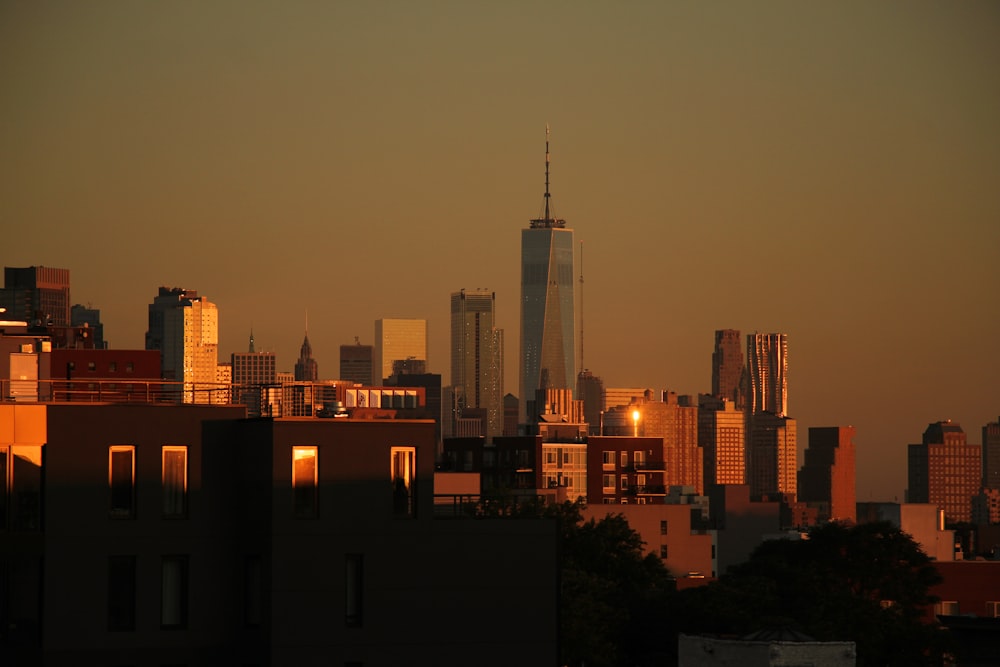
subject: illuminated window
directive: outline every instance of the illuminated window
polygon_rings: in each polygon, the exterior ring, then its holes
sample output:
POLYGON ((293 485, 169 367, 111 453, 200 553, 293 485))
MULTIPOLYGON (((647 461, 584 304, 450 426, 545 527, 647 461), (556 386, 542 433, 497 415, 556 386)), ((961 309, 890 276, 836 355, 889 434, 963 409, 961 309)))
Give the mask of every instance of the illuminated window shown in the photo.
POLYGON ((317 447, 312 446, 292 447, 293 463, 292 477, 294 513, 295 518, 316 518, 318 511, 318 493, 318 452, 317 447))
POLYGON ((188 556, 164 556, 161 565, 161 628, 182 629, 187 627, 188 607, 188 556))
POLYGON ((615 461, 615 455, 614 451, 606 450, 602 452, 602 459, 603 469, 613 469, 615 461))
POLYGON ((636 466, 640 466, 644 465, 645 461, 645 451, 634 451, 634 463, 636 466))
POLYGON ((187 446, 163 446, 162 451, 162 511, 164 517, 173 518, 186 518, 187 506, 187 446))
POLYGON ((135 517, 135 489, 134 478, 135 468, 134 463, 135 447, 128 445, 110 446, 109 458, 110 517, 114 518, 130 519, 135 517))
POLYGON ((391 447, 391 478, 393 486, 393 511, 395 516, 410 517, 415 517, 414 489, 415 485, 415 447, 391 447))
POLYGON ((110 556, 109 560, 108 575, 108 630, 113 631, 131 631, 135 629, 136 556, 110 556))
POLYGON ((349 627, 361 627, 363 620, 363 590, 364 586, 363 569, 363 554, 347 554, 345 561, 345 624, 349 627))

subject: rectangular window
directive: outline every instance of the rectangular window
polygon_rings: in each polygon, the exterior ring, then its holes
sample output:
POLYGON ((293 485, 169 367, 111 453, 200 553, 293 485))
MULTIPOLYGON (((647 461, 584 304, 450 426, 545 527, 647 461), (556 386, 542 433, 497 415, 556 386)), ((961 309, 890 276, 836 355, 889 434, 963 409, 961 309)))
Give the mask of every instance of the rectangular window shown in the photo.
POLYGON ((661 520, 660 523, 660 534, 663 535, 667 535, 668 533, 668 521, 666 520, 661 520))
POLYGON ((629 489, 628 476, 626 475, 621 475, 620 480, 621 488, 623 492, 629 489))
POLYGON ((606 450, 602 452, 602 461, 603 469, 608 470, 614 470, 615 458, 614 451, 606 450))
POLYGON ((958 601, 941 601, 937 605, 936 615, 956 616, 960 614, 958 601))
POLYGON ((626 451, 622 451, 620 454, 620 466, 624 468, 628 466, 628 455, 626 451))
POLYGON ((43 447, 39 445, 16 445, 12 447, 0 448, 0 529, 4 528, 7 520, 12 531, 36 532, 41 530, 42 510, 42 487, 43 447))
POLYGON ((634 451, 634 455, 633 457, 634 463, 637 467, 644 465, 645 461, 645 451, 634 451))
POLYGON ((660 556, 663 560, 664 559, 668 558, 668 545, 660 545, 660 556))
POLYGON ((246 557, 244 579, 244 622, 249 627, 260 627, 262 616, 262 569, 260 556, 254 555, 246 557))
POLYGON ((109 363, 109 372, 116 372, 117 370, 117 363, 116 361, 112 361, 110 362, 109 363))
POLYGON ((364 585, 363 554, 347 554, 345 561, 345 622, 347 627, 361 627, 363 620, 363 589, 364 585))
POLYGON ((295 518, 316 518, 318 513, 318 448, 313 446, 297 446, 292 448, 293 465, 292 476, 294 514, 295 518))
POLYGON ((135 491, 134 478, 135 468, 134 463, 135 447, 130 445, 110 446, 109 458, 110 517, 114 518, 130 519, 135 517, 135 491))
POLYGON ((188 612, 188 556, 163 556, 161 570, 161 628, 182 629, 187 628, 188 612))
POLYGON ((1000 601, 986 601, 986 617, 991 618, 996 618, 1000 617, 1000 601))
POLYGON ((162 451, 162 508, 163 516, 167 518, 185 518, 187 510, 187 446, 163 446, 162 451))
POLYGON ((414 494, 416 466, 415 461, 415 447, 391 447, 391 477, 393 488, 393 511, 395 516, 406 517, 414 517, 416 513, 414 494))
POLYGON ((136 560, 136 556, 110 556, 109 560, 108 577, 108 630, 113 631, 133 631, 135 627, 136 560))

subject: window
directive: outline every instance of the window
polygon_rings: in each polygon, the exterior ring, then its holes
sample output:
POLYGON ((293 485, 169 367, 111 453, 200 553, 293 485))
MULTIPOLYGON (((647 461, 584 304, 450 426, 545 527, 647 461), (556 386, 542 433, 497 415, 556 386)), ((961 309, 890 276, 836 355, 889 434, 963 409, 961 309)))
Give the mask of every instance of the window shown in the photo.
POLYGON ((165 518, 185 518, 187 510, 187 446, 163 446, 162 451, 162 513, 165 518))
POLYGON ((614 468, 615 460, 615 452, 606 450, 602 452, 602 457, 603 469, 607 470, 614 468))
POLYGON ((110 518, 130 519, 135 517, 134 459, 135 451, 134 446, 128 445, 110 446, 109 458, 110 518))
POLYGON ((602 475, 602 484, 604 488, 604 493, 615 493, 615 475, 602 475))
POLYGON ((958 601, 941 601, 936 606, 936 614, 939 615, 956 616, 960 614, 958 601))
POLYGON ((110 556, 109 560, 108 577, 108 630, 113 631, 131 631, 135 629, 135 618, 136 560, 135 556, 110 556))
POLYGON ((621 487, 622 491, 625 491, 629 489, 628 476, 626 475, 621 475, 620 479, 621 487))
POLYGON ((645 451, 634 451, 633 461, 636 466, 641 466, 645 464, 645 451))
POLYGON ((260 556, 253 555, 246 558, 244 576, 244 622, 249 627, 257 627, 261 625, 262 611, 262 569, 260 556))
POLYGON ((667 535, 668 533, 668 521, 666 520, 661 520, 660 523, 660 534, 663 535, 667 535))
POLYGON ((161 565, 161 628, 182 629, 187 627, 188 607, 188 556, 164 556, 161 565))
POLYGON ((668 558, 668 545, 663 544, 665 545, 660 545, 660 556, 663 560, 668 558))
POLYGON ((0 531, 7 529, 24 532, 41 531, 41 522, 43 447, 39 445, 15 445, 0 447, 0 531))
POLYGON ((415 517, 415 510, 414 493, 416 468, 415 463, 415 447, 391 447, 391 477, 393 488, 393 514, 400 517, 415 517))
POLYGON ((92 371, 90 372, 96 371, 96 363, 95 361, 92 361, 88 362, 88 371, 92 371))
POLYGON ((624 468, 628 466, 628 455, 626 451, 622 451, 620 454, 620 466, 624 468))
POLYGON ((131 374, 134 370, 134 363, 132 362, 126 362, 126 372, 131 374))
POLYGON ((347 554, 345 560, 345 623, 347 627, 361 627, 363 619, 363 554, 347 554))
POLYGON ((645 474, 638 474, 636 477, 636 485, 639 487, 640 491, 644 490, 647 481, 645 474))
POLYGON ((292 450, 293 465, 292 478, 294 514, 295 518, 316 518, 318 513, 318 448, 313 446, 294 446, 292 450))
POLYGON ((996 618, 1000 617, 1000 601, 986 601, 986 617, 992 618, 996 618))
POLYGON ((116 361, 112 361, 110 362, 109 363, 109 372, 116 372, 117 370, 117 363, 116 361))

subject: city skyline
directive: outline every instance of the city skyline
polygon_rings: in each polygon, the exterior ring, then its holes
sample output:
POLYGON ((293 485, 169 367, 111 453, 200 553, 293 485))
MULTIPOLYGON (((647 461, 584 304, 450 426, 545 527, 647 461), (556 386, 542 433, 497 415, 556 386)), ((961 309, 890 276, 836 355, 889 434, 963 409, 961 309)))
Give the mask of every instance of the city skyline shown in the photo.
MULTIPOLYGON (((687 394, 710 391, 712 332, 727 328, 789 335, 788 408, 803 434, 810 426, 855 426, 859 500, 901 498, 906 484, 906 449, 930 423, 953 418, 977 442, 980 428, 1000 416, 1000 316, 996 312, 1000 202, 994 193, 1000 166, 1000 92, 995 85, 1000 8, 992 4, 884 3, 876 6, 718 5, 543 7, 514 3, 497 6, 274 6, 248 3, 193 7, 110 3, 97 6, 0 4, 0 223, 4 266, 62 266, 72 273, 71 301, 99 308, 112 347, 142 349, 149 296, 161 285, 189 287, 219 306, 219 357, 243 350, 251 327, 261 349, 276 352, 279 370, 292 370, 303 339, 297 312, 310 311, 310 340, 323 378, 336 374, 339 345, 370 339, 374 320, 387 317, 427 319, 429 370, 448 377, 448 294, 461 286, 488 286, 497 294, 497 327, 518 332, 518 231, 541 212, 540 146, 545 123, 552 123, 555 210, 587 245, 584 366, 612 387, 647 387, 687 394)), ((505 386, 515 393, 519 341, 507 336, 505 386)))

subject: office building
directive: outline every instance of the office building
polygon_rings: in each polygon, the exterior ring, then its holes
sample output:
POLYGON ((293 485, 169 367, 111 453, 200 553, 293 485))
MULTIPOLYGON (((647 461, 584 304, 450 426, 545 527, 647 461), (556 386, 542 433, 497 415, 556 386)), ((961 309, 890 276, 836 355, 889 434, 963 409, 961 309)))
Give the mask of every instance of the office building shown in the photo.
POLYGON ((393 361, 427 361, 427 322, 423 319, 382 318, 375 321, 375 349, 374 370, 378 375, 372 379, 374 384, 383 384, 385 380, 393 374, 393 361))
POLYGON ((314 382, 318 381, 318 365, 316 361, 312 356, 312 348, 308 336, 308 331, 306 331, 302 345, 300 349, 300 356, 295 365, 294 370, 293 381, 302 382, 314 382))
POLYGON ((356 337, 354 344, 340 345, 340 362, 339 379, 363 386, 374 386, 373 374, 374 362, 374 348, 370 345, 362 345, 356 337))
POLYGON ((703 456, 704 487, 706 491, 713 485, 721 484, 736 485, 745 484, 746 474, 746 446, 744 412, 737 408, 733 400, 706 395, 700 395, 698 409, 698 445, 702 448, 703 456))
POLYGON ((765 412, 757 415, 752 420, 747 451, 747 474, 751 497, 757 499, 766 497, 774 500, 784 496, 794 499, 797 492, 797 425, 794 419, 765 412))
POLYGON ((1000 418, 995 422, 987 423, 982 429, 982 486, 989 489, 1000 489, 1000 418))
POLYGON ((797 500, 818 508, 817 519, 821 521, 845 521, 854 522, 856 517, 855 462, 855 449, 854 438, 857 430, 852 426, 838 427, 809 427, 808 432, 808 445, 804 453, 804 463, 798 474, 797 500))
POLYGON ((205 297, 199 297, 196 291, 179 288, 160 287, 158 295, 148 307, 149 327, 146 333, 146 349, 156 349, 161 351, 161 365, 163 378, 183 383, 184 402, 202 403, 221 402, 225 399, 216 383, 218 359, 218 307, 205 297))
POLYGON ((276 413, 274 409, 276 402, 280 403, 280 391, 277 387, 276 356, 274 352, 256 352, 254 338, 251 331, 248 351, 244 353, 235 353, 231 354, 232 372, 232 396, 234 401, 246 405, 249 416, 254 417, 280 414, 280 407, 276 413))
POLYGON ((972 498, 980 491, 982 480, 982 446, 968 444, 963 429, 958 423, 947 420, 929 424, 923 435, 922 444, 908 444, 908 503, 930 503, 943 510, 947 524, 971 521, 972 498))
POLYGON ((756 333, 747 335, 747 367, 748 381, 746 401, 746 412, 750 417, 765 412, 781 417, 788 415, 787 394, 787 336, 783 334, 760 334, 756 333))
POLYGON ((602 418, 605 402, 605 392, 603 380, 585 368, 578 373, 576 394, 579 400, 583 400, 584 418, 588 426, 588 435, 601 435, 602 418))
POLYGON ((66 327, 71 326, 70 307, 70 270, 40 266, 23 267, 4 267, 4 287, 0 292, 0 307, 7 309, 2 318, 6 320, 27 322, 31 326, 49 326, 66 327))
POLYGON ((482 410, 485 420, 481 435, 490 439, 503 434, 503 383, 504 361, 503 346, 504 342, 503 331, 495 326, 495 293, 485 290, 463 290, 450 294, 451 324, 451 382, 452 402, 450 418, 456 420, 469 417, 466 410, 482 410))
POLYGON ((737 409, 743 410, 744 406, 744 381, 745 367, 743 357, 741 336, 739 330, 726 329, 715 331, 715 344, 712 356, 712 395, 718 398, 732 401, 737 409))
POLYGON ((549 180, 549 144, 547 127, 546 135, 544 217, 531 220, 528 228, 521 230, 521 315, 519 372, 521 408, 520 418, 522 423, 527 423, 530 415, 538 412, 531 404, 538 389, 574 389, 576 380, 575 359, 574 262, 573 230, 566 227, 565 220, 553 217, 550 203, 549 180))
POLYGON ((71 323, 71 327, 76 328, 82 327, 87 329, 93 342, 93 349, 108 349, 108 344, 104 337, 104 331, 99 309, 94 309, 80 304, 76 304, 71 307, 70 313, 71 323))
POLYGON ((654 393, 652 389, 646 388, 625 388, 612 387, 604 389, 604 401, 603 410, 606 412, 614 407, 627 406, 634 402, 650 401, 653 400, 654 393))

